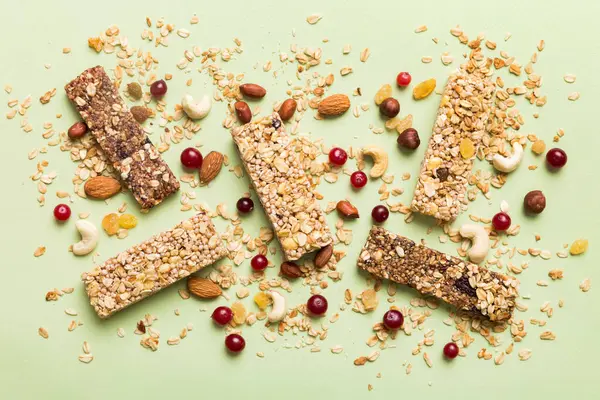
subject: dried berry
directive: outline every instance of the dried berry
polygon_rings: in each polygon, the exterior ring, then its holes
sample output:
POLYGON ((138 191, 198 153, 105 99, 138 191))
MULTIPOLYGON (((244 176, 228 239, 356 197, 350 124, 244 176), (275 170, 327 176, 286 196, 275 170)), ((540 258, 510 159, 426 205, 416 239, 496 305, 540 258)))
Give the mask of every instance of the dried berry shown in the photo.
POLYGON ((423 99, 430 95, 434 90, 436 86, 436 79, 430 79, 420 83, 414 87, 413 92, 413 99, 418 100, 423 99))
POLYGON ((400 106, 399 101, 395 99, 391 97, 386 99, 379 105, 380 113, 389 118, 393 118, 397 116, 400 110, 400 106))
POLYGON ((461 156, 465 159, 469 159, 475 155, 475 148, 474 144, 472 140, 468 138, 463 138, 460 143, 459 149, 460 151, 461 156))
POLYGON ((130 97, 135 100, 139 100, 141 99, 143 94, 142 89, 139 83, 135 82, 134 82, 127 84, 127 91, 130 97))
POLYGON ((385 84, 380 88, 376 94, 375 99, 375 103, 378 105, 382 104, 382 102, 386 99, 391 97, 392 93, 392 89, 391 85, 387 84, 385 84))
POLYGON ((110 236, 114 235, 118 232, 119 228, 119 217, 116 213, 112 213, 107 215, 103 218, 101 225, 105 232, 110 236))
POLYGON ((449 171, 448 168, 438 168, 436 172, 436 174, 440 182, 445 182, 447 179, 449 175, 449 171))
POLYGON ((141 124, 145 122, 151 114, 151 110, 147 108, 142 106, 135 106, 130 109, 134 119, 139 123, 141 124))
POLYGON ((419 138, 417 130, 413 128, 408 128, 403 131, 398 137, 397 142, 399 146, 404 148, 413 150, 419 147, 420 143, 420 138, 419 138))
POLYGON ((247 314, 245 306, 240 302, 238 301, 239 302, 234 302, 231 307, 231 309, 233 313, 233 320, 236 324, 240 325, 244 323, 246 318, 246 314, 247 314))
POLYGON ((535 190, 528 192, 524 199, 524 206, 527 211, 532 213, 539 214, 545 209, 546 205, 546 199, 543 193, 539 190, 535 190))

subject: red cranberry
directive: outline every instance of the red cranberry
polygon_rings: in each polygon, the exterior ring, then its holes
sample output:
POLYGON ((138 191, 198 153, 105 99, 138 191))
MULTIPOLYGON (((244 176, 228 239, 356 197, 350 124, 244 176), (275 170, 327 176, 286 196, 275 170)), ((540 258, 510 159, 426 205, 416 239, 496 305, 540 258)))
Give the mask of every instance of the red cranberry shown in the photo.
POLYGON ((507 213, 503 212, 498 212, 500 213, 495 214, 492 220, 492 224, 495 230, 498 231, 504 231, 508 229, 510 227, 511 223, 511 219, 509 215, 507 213))
POLYGON ((385 326, 389 329, 394 330, 399 329, 403 325, 404 319, 403 315, 399 310, 391 309, 384 314, 383 318, 383 322, 385 326))
POLYGON ((403 87, 405 87, 409 85, 411 81, 411 75, 407 72, 400 72, 397 77, 397 82, 398 86, 403 87))
POLYGON ((253 270, 258 271, 262 271, 266 269, 268 265, 268 260, 264 255, 260 254, 254 256, 251 261, 251 266, 253 270))
POLYGON ((340 148, 336 147, 330 150, 329 155, 329 161, 333 164, 339 166, 340 166, 344 165, 347 160, 347 155, 346 151, 340 148))
POLYGON ((327 300, 321 295, 312 295, 307 302, 307 307, 311 314, 316 315, 323 315, 327 311, 328 305, 327 300))
POLYGON ((215 323, 219 324, 220 325, 225 325, 229 323, 232 319, 233 318, 233 314, 232 310, 228 307, 224 306, 219 306, 213 311, 212 316, 211 316, 215 323))
POLYGON ((557 148, 553 148, 548 151, 546 155, 546 159, 549 165, 554 168, 562 168, 567 162, 567 156, 564 150, 557 148))
POLYGON ((187 168, 195 169, 199 169, 201 166, 203 161, 203 157, 199 150, 194 148, 190 147, 183 150, 180 156, 181 163, 187 168))
POLYGON ((444 347, 443 352, 445 356, 449 359, 453 359, 457 357, 459 353, 459 349, 457 345, 453 342, 448 342, 444 347))
POLYGON ((151 84, 150 91, 153 97, 158 98, 160 98, 166 94, 167 90, 167 85, 165 81, 163 80, 158 80, 151 84))
POLYGON ((350 178, 352 186, 357 189, 361 188, 365 186, 367 182, 367 176, 364 172, 360 171, 355 171, 351 176, 350 178))
POLYGON ((236 206, 239 212, 244 213, 248 213, 252 211, 254 207, 254 203, 252 199, 246 197, 242 197, 237 201, 236 206))
POLYGON ((237 334, 229 334, 225 339, 225 344, 228 350, 234 353, 237 353, 242 351, 245 347, 245 341, 243 337, 241 335, 237 334))
POLYGON ((376 222, 380 223, 384 222, 388 219, 389 215, 389 211, 387 207, 383 205, 378 205, 373 208, 372 213, 372 217, 376 222))
POLYGON ((54 215, 57 221, 64 221, 68 220, 71 214, 71 210, 69 206, 65 204, 58 204, 54 209, 54 215))

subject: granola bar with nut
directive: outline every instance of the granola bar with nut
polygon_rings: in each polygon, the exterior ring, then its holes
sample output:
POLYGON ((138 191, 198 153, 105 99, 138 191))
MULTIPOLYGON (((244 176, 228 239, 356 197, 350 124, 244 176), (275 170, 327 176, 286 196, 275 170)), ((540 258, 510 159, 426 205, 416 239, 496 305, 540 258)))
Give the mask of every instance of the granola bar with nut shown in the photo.
POLYGON ((460 310, 487 317, 492 321, 505 321, 511 318, 518 296, 518 279, 494 272, 414 242, 407 238, 390 232, 374 225, 357 261, 358 267, 378 277, 413 287, 423 295, 429 295, 443 300, 460 310))
POLYGON ((412 210, 446 221, 454 220, 460 212, 467 208, 467 186, 477 152, 485 133, 494 95, 495 85, 492 81, 478 75, 459 72, 449 78, 442 97, 437 116, 421 168, 411 206, 412 210))
POLYGON ((123 169, 124 164, 128 166, 126 183, 136 199, 145 208, 149 208, 158 204, 165 198, 179 189, 179 183, 168 166, 154 149, 144 130, 135 120, 129 109, 119 94, 117 88, 100 65, 85 71, 65 86, 66 95, 76 107, 97 142, 110 162, 118 168, 123 169), (160 177, 158 187, 153 176, 160 177))
POLYGON ((273 114, 233 129, 232 134, 245 168, 257 193, 259 199, 272 224, 283 250, 286 260, 297 260, 305 254, 318 250, 332 243, 332 236, 324 214, 319 205, 313 190, 313 184, 303 168, 297 153, 292 149, 290 136, 284 131, 283 124, 278 114, 273 114))
POLYGON ((117 312, 165 288, 226 256, 227 252, 209 216, 203 211, 193 217, 180 223, 173 228, 154 236, 140 244, 132 247, 82 275, 90 303, 101 318, 107 318, 117 312))

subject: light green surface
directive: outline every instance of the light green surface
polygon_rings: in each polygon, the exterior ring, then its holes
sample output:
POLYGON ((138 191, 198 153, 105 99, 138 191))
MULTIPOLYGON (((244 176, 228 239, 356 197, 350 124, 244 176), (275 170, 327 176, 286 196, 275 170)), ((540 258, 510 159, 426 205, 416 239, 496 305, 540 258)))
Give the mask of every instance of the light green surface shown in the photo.
MULTIPOLYGON (((0 346, 0 399, 43 398, 213 398, 224 395, 228 398, 351 398, 368 397, 481 398, 481 392, 490 398, 597 398, 600 387, 598 369, 598 317, 600 276, 597 263, 598 225, 598 184, 596 163, 599 144, 597 103, 599 54, 597 48, 599 2, 508 1, 486 5, 481 2, 358 2, 303 1, 299 2, 143 2, 105 1, 86 4, 66 1, 34 2, 1 0, 4 38, 1 42, 0 84, 12 84, 13 94, 0 93, 1 103, 30 94, 35 98, 28 115, 35 131, 27 135, 19 129, 19 120, 0 119, 3 180, 1 237, 2 271, 0 346), (491 202, 479 197, 468 212, 491 217, 503 199, 511 203, 513 222, 521 224, 521 235, 510 239, 511 245, 559 250, 562 244, 581 236, 590 238, 591 250, 582 258, 534 260, 521 276, 523 294, 531 294, 528 313, 516 313, 516 319, 547 318, 546 328, 527 325, 528 336, 500 366, 477 359, 476 352, 487 344, 478 334, 466 357, 447 364, 441 358, 441 348, 455 330, 441 323, 448 311, 441 306, 424 326, 436 330, 434 347, 427 349, 435 366, 427 368, 421 356, 410 356, 422 334, 416 330, 411 337, 400 336, 375 362, 357 369, 351 360, 372 351, 364 344, 386 304, 370 315, 359 315, 347 310, 331 328, 320 353, 281 348, 286 341, 293 344, 299 339, 288 334, 272 345, 263 340, 261 323, 243 330, 248 344, 244 354, 232 358, 224 353, 222 333, 197 309, 226 303, 223 299, 204 304, 195 300, 181 301, 175 286, 106 321, 100 321, 89 306, 78 275, 93 266, 91 258, 76 258, 65 250, 75 239, 74 218, 65 226, 56 226, 51 216, 56 190, 70 190, 74 164, 56 148, 30 162, 26 153, 41 144, 42 121, 53 121, 56 130, 65 130, 76 117, 61 87, 89 65, 115 66, 114 54, 98 56, 88 49, 85 40, 115 23, 137 48, 147 15, 188 29, 193 33, 187 41, 173 35, 168 49, 142 45, 160 58, 159 74, 174 73, 167 98, 171 106, 184 94, 186 77, 175 66, 185 46, 230 47, 235 36, 243 41, 244 52, 224 67, 229 71, 246 74, 246 81, 265 84, 269 95, 262 101, 263 111, 285 96, 286 80, 293 78, 293 66, 288 66, 277 80, 260 68, 268 59, 279 69, 278 52, 288 50, 290 44, 323 48, 323 58, 333 58, 333 66, 321 65, 319 71, 336 73, 334 92, 350 93, 358 85, 364 93, 360 102, 371 103, 375 91, 382 83, 391 83, 400 69, 412 72, 414 82, 434 77, 441 83, 466 51, 448 31, 458 23, 472 39, 481 31, 525 64, 540 39, 547 41, 535 67, 544 80, 542 93, 548 95, 548 104, 542 109, 519 103, 527 122, 522 132, 535 133, 550 144, 558 127, 567 132, 560 144, 569 154, 569 163, 561 173, 551 174, 527 149, 524 163, 501 191, 493 191, 491 202), (160 317, 153 327, 161 331, 161 347, 155 354, 140 347, 134 324, 147 312, 160 317), (60 177, 50 186, 46 207, 37 206, 35 185, 28 179, 41 159, 50 160, 48 171, 57 171, 60 177), (525 217, 519 208, 524 194, 531 189, 543 189, 548 199, 547 210, 537 218, 525 217), (43 297, 50 288, 75 286, 75 293, 48 304, 43 297), (565 269, 565 278, 544 288, 535 285, 551 268, 565 269), (165 339, 178 333, 190 321, 195 328, 179 346, 166 346, 165 339), (62 310, 74 307, 85 324, 72 332, 66 332, 70 318, 62 310), (90 343, 95 360, 87 366, 77 360, 84 339, 90 343), (50 104, 42 107, 36 99, 54 86, 59 90, 50 104), (544 301, 551 301, 556 313, 550 320, 537 310, 544 301), (438 59, 445 49, 457 58, 453 66, 443 67, 438 59), (545 328, 557 334, 555 342, 543 342, 537 337, 545 328), (584 277, 592 278, 592 290, 584 295, 577 287, 584 277), (516 353, 523 348, 533 349, 532 359, 520 363, 516 353), (325 16, 316 26, 309 26, 304 19, 313 12, 325 16), (370 47, 373 54, 365 65, 358 61, 360 49, 370 47), (354 74, 341 79, 338 70, 345 64, 355 67, 354 74), (34 260, 32 253, 39 244, 49 248, 45 256, 34 260), (561 77, 566 73, 577 73, 577 83, 568 86, 561 77), (37 327, 44 326, 51 332, 49 341, 38 337, 37 327), (568 92, 581 91, 580 101, 567 102, 568 92), (427 23, 429 31, 419 35, 412 32, 416 26, 427 23), (352 54, 343 57, 340 50, 345 43, 352 44, 352 54), (343 345, 344 353, 332 356, 329 347, 343 345), (402 362, 411 361, 414 371, 407 377, 402 362), (190 27, 189 20, 196 11, 201 23, 190 27), (419 58, 431 54, 434 63, 423 65, 419 58), (128 334, 121 340, 115 333, 122 326, 128 334), (542 167, 532 172, 525 167, 534 162, 542 167), (70 55, 61 54, 62 47, 73 47, 70 55), (533 233, 540 233, 543 239, 535 245, 533 233), (558 298, 565 299, 565 308, 557 308, 558 298), (65 115, 60 121, 53 117, 58 111, 65 115), (265 353, 265 359, 256 358, 257 350, 265 353), (507 43, 503 39, 508 31, 513 35, 507 43), (437 45, 430 40, 434 35, 441 39, 437 45)), ((394 134, 372 135, 368 124, 382 125, 375 107, 356 120, 350 113, 333 121, 317 121, 307 114, 300 129, 331 144, 352 145, 381 144, 390 150, 390 170, 397 174, 395 185, 407 190, 400 200, 408 204, 425 144, 412 156, 396 151, 394 134), (406 171, 413 175, 406 183, 398 178, 406 171)), ((357 293, 366 286, 354 263, 370 224, 369 211, 378 201, 376 181, 358 194, 352 194, 345 178, 333 186, 324 182, 319 189, 329 201, 351 195, 364 217, 350 224, 356 237, 340 267, 345 277, 325 291, 333 313, 348 287, 357 293)), ((140 218, 139 226, 123 241, 103 237, 98 249, 103 259, 173 225, 187 215, 179 211, 178 196, 172 196, 166 203, 140 218)), ((233 209, 236 198, 247 189, 247 182, 224 170, 210 187, 196 190, 199 199, 214 207, 224 200, 233 209)), ((238 163, 227 131, 221 127, 225 104, 216 104, 196 138, 208 149, 222 151, 238 163)), ((429 135, 440 97, 435 96, 417 104, 410 99, 410 93, 394 90, 404 113, 412 113, 423 140, 429 135)), ((78 199, 72 206, 74 213, 91 210, 90 220, 99 224, 103 215, 125 200, 135 210, 132 196, 122 193, 108 205, 78 199)), ((393 214, 384 227, 416 239, 424 238, 430 221, 419 219, 407 226, 399 214, 393 214)), ((253 236, 267 221, 259 207, 243 224, 253 236)), ((207 76, 192 71, 194 95, 214 90, 207 76)), ((181 174, 178 158, 183 142, 164 155, 176 174, 181 174)), ((295 305, 308 297, 308 288, 296 283, 288 301, 295 305)), ((436 229, 426 239, 433 246, 454 253, 454 245, 440 245, 436 229)), ((395 304, 406 305, 415 292, 400 289, 395 304)), ((244 276, 250 268, 246 262, 237 271, 244 276)), ((503 350, 511 342, 508 332, 504 334, 503 350)), ((517 78, 504 78, 510 86, 518 83, 517 78)), ((329 221, 332 227, 337 217, 331 213, 329 221)))

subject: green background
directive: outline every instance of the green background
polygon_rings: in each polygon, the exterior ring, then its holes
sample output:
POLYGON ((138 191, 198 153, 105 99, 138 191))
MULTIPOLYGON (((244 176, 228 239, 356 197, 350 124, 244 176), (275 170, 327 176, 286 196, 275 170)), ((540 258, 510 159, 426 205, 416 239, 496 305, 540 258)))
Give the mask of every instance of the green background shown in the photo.
MULTIPOLYGON (((229 398, 351 398, 370 397, 479 398, 597 398, 600 387, 598 332, 598 236, 598 106, 598 1, 591 1, 404 2, 262 1, 194 2, 162 1, 42 2, 1 0, 4 37, 1 41, 0 84, 12 84, 13 94, 0 93, 1 103, 31 94, 34 100, 28 116, 35 130, 27 135, 19 127, 19 118, 9 121, 0 117, 2 179, 0 249, 2 268, 0 343, 0 398, 207 398, 222 396, 229 398), (534 133, 550 144, 558 127, 567 133, 560 143, 570 157, 566 169, 552 175, 527 149, 524 162, 501 191, 493 190, 490 202, 481 197, 469 206, 469 213, 491 217, 503 199, 511 203, 513 222, 521 224, 520 236, 508 238, 511 245, 560 251, 562 244, 584 236, 590 240, 590 251, 583 257, 545 261, 532 258, 529 269, 519 276, 522 294, 531 294, 528 313, 516 313, 516 319, 539 318, 549 320, 545 328, 527 325, 528 336, 500 366, 477 359, 476 352, 487 344, 477 333, 466 357, 445 363, 440 351, 455 329, 442 324, 448 310, 441 306, 424 325, 435 330, 435 346, 426 349, 435 365, 430 369, 411 351, 422 338, 422 331, 400 337, 373 363, 356 368, 351 361, 372 351, 364 344, 385 306, 384 295, 377 311, 365 316, 346 310, 331 328, 320 353, 281 347, 299 339, 288 333, 272 345, 262 338, 263 326, 244 327, 247 349, 235 358, 224 353, 223 335, 198 308, 225 304, 225 299, 207 302, 180 299, 177 285, 106 321, 99 320, 90 308, 78 276, 93 266, 91 258, 76 258, 66 250, 77 239, 73 219, 59 227, 52 218, 56 190, 70 190, 74 165, 57 147, 29 162, 27 152, 43 145, 42 122, 53 121, 55 130, 64 131, 77 118, 61 87, 90 65, 114 67, 115 55, 97 55, 87 47, 87 39, 116 23, 132 46, 150 50, 160 59, 158 74, 174 73, 167 97, 170 107, 182 97, 187 77, 175 67, 185 48, 233 47, 233 37, 240 37, 245 52, 228 63, 220 62, 227 71, 246 74, 246 82, 262 83, 269 91, 261 105, 266 113, 273 102, 282 99, 296 67, 288 65, 277 80, 261 69, 268 59, 279 69, 278 51, 289 51, 289 44, 323 48, 323 58, 332 58, 335 64, 318 66, 320 74, 336 73, 334 92, 351 93, 356 86, 363 90, 363 99, 352 98, 353 104, 371 103, 375 92, 382 83, 392 83, 398 71, 409 70, 416 82, 433 77, 442 83, 467 49, 448 33, 458 23, 472 39, 481 32, 525 65, 541 38, 547 43, 534 70, 545 79, 541 91, 549 97, 544 108, 518 103, 527 121, 521 132, 534 133), (147 15, 192 31, 188 40, 171 34, 169 48, 156 48, 140 39, 147 15), (133 329, 146 312, 160 317, 153 326, 161 332, 161 348, 154 353, 141 347, 133 329), (36 185, 28 179, 41 159, 49 160, 47 171, 58 171, 59 178, 49 187, 46 207, 38 207, 36 185), (524 193, 541 188, 549 199, 546 211, 536 218, 525 217, 520 206, 524 193), (75 286, 75 293, 48 304, 43 298, 48 289, 75 286), (565 278, 544 288, 535 285, 553 268, 565 268, 565 278), (176 347, 165 343, 190 321, 195 329, 176 347), (77 360, 84 339, 90 343, 95 360, 87 366, 77 360), (550 301, 556 312, 551 320, 538 310, 543 301, 550 301), (54 86, 58 94, 44 107, 37 99, 54 86), (438 59, 443 51, 450 51, 456 62, 445 68, 438 59), (520 362, 516 354, 522 347, 534 350, 530 361, 520 362), (577 287, 584 277, 592 278, 592 290, 583 294, 577 287), (558 335, 554 342, 541 341, 538 334, 547 329, 558 335), (359 63, 359 52, 366 46, 373 52, 367 63, 359 63), (312 12, 324 15, 314 27, 304 21, 312 12), (341 79, 338 70, 346 64, 355 68, 353 74, 341 79), (45 256, 36 259, 31 255, 38 245, 48 246, 45 256), (568 86, 562 78, 565 73, 577 74, 577 83, 568 86), (51 332, 48 341, 38 337, 37 329, 42 325, 51 332), (71 332, 66 329, 71 318, 86 324, 71 332), (582 93, 579 102, 569 102, 566 98, 572 90, 582 93), (333 356, 328 348, 342 344, 345 352, 333 356), (343 57, 340 51, 345 43, 353 45, 351 54, 343 57), (79 311, 75 319, 62 312, 67 306, 79 311), (418 35, 412 31, 424 23, 430 30, 418 35), (404 361, 413 363, 412 375, 405 375, 404 361), (189 26, 192 13, 199 15, 200 24, 189 26), (427 54, 435 60, 426 66, 419 61, 427 54), (126 329, 125 339, 115 335, 118 327, 126 329), (541 165, 535 172, 525 169, 532 162, 541 165), (72 47, 72 54, 62 55, 62 47, 72 47), (534 233, 540 233, 543 239, 535 245, 534 233), (559 297, 566 301, 563 309, 557 307, 559 297), (263 360, 254 355, 257 350, 266 353, 263 360), (513 35, 507 43, 502 40, 508 31, 513 35), (430 38, 441 38, 437 46, 430 38), (530 115, 540 112, 538 121, 530 115)), ((425 144, 410 156, 395 150, 395 134, 372 135, 368 125, 384 126, 374 106, 357 120, 349 113, 333 121, 315 121, 310 111, 302 121, 300 131, 344 147, 377 144, 390 149, 390 171, 396 174, 395 186, 407 190, 397 201, 409 202, 425 144), (413 174, 409 182, 399 180, 404 171, 413 174)), ((358 194, 352 193, 344 177, 334 185, 323 182, 319 188, 328 202, 350 196, 362 212, 361 220, 349 223, 355 238, 340 266, 345 277, 325 290, 333 314, 347 287, 357 293, 366 288, 364 277, 356 271, 355 261, 370 226, 369 211, 378 201, 379 182, 372 182, 358 194)), ((125 241, 103 236, 97 249, 103 260, 192 214, 179 212, 178 194, 141 219, 125 241)), ((228 131, 221 127, 226 105, 216 103, 195 139, 172 147, 164 156, 177 175, 183 173, 178 161, 180 150, 193 142, 227 154, 238 163, 228 131)), ((248 182, 224 170, 210 186, 197 189, 198 199, 213 208, 225 201, 232 211, 236 200, 247 188, 248 182)), ((438 104, 437 95, 416 104, 409 94, 393 88, 405 114, 412 113, 423 140, 428 138, 438 104)), ((76 199, 72 212, 91 211, 90 220, 98 224, 105 213, 112 212, 124 201, 138 214, 132 196, 121 194, 109 204, 76 199)), ((401 214, 392 214, 384 227, 417 240, 424 237, 432 221, 419 218, 407 226, 401 214)), ((254 237, 267 222, 259 207, 242 225, 254 237)), ((209 77, 193 71, 192 95, 213 92, 209 77)), ((297 282, 287 300, 297 305, 309 296, 309 288, 297 282)), ((432 246, 454 253, 455 244, 440 245, 437 228, 426 238, 432 246)), ((406 305, 415 292, 400 287, 395 304, 406 305)), ((509 86, 523 80, 502 74, 509 86)), ((248 274, 249 262, 237 268, 240 275, 248 274)), ((511 342, 507 331, 499 351, 511 342)), ((226 228, 222 220, 216 219, 218 230, 226 228)), ((337 221, 334 213, 329 216, 330 227, 337 221)), ((468 219, 465 212, 454 226, 468 219)))

